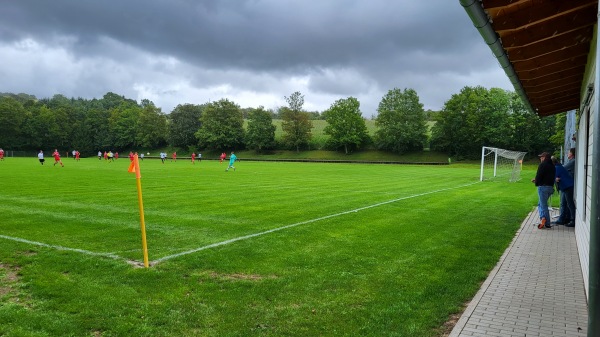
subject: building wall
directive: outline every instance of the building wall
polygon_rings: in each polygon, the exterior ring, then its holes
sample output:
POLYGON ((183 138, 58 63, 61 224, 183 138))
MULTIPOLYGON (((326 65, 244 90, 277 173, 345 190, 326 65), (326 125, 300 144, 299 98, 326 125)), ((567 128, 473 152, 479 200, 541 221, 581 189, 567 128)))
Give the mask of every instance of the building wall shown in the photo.
POLYGON ((594 120, 598 118, 598 104, 600 91, 600 87, 597 79, 599 78, 597 63, 598 54, 597 49, 598 45, 597 42, 598 34, 596 25, 592 44, 588 58, 588 63, 585 77, 581 91, 582 106, 579 112, 579 127, 577 133, 576 151, 575 192, 576 214, 576 225, 575 229, 577 244, 583 276, 586 293, 589 298, 589 286, 590 224, 590 220, 592 185, 592 157, 594 146, 599 144, 594 144, 593 140, 594 132, 594 120), (593 91, 589 92, 589 85, 593 85, 593 91), (589 102, 586 106, 586 101, 589 102))
POLYGON ((580 117, 580 125, 577 140, 576 168, 575 175, 576 185, 575 189, 576 217, 576 225, 575 229, 580 260, 586 291, 587 295, 589 288, 589 260, 590 230, 589 221, 590 217, 591 175, 591 171, 589 166, 593 143, 588 135, 593 130, 591 127, 593 121, 593 117, 597 110, 595 106, 590 106, 583 110, 580 117))

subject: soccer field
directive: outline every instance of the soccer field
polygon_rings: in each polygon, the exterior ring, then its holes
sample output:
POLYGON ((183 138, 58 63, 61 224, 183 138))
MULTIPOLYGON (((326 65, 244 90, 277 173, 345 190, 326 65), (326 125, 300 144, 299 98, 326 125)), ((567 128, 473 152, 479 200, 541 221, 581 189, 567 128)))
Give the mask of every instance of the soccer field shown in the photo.
POLYGON ((49 159, 43 167, 33 158, 10 158, 0 163, 0 285, 0 327, 0 335, 144 336, 440 336, 443 323, 470 299, 509 243, 522 220, 538 200, 525 172, 520 183, 479 182, 479 167, 474 165, 435 166, 238 162, 234 171, 225 172, 226 162, 206 161, 192 165, 189 161, 165 162, 148 159, 140 163, 150 269, 136 268, 142 261, 140 226, 135 175, 127 172, 129 161, 125 158, 110 163, 96 159, 64 160, 65 167, 53 166, 49 159))

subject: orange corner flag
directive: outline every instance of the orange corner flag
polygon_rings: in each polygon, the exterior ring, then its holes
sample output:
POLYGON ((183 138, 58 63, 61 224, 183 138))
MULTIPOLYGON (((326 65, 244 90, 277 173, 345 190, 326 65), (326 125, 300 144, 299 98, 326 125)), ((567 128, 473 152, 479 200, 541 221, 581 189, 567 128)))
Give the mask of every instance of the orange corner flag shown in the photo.
POLYGON ((144 216, 143 207, 140 170, 138 156, 139 155, 135 154, 134 159, 131 163, 128 169, 128 172, 136 174, 137 187, 138 195, 138 199, 140 214, 140 222, 142 238, 142 245, 144 260, 144 265, 147 269, 149 267, 148 254, 144 216))
POLYGON ((137 155, 135 155, 134 158, 135 159, 131 162, 129 167, 128 170, 129 173, 135 173, 137 179, 140 179, 141 177, 139 165, 139 160, 137 155))

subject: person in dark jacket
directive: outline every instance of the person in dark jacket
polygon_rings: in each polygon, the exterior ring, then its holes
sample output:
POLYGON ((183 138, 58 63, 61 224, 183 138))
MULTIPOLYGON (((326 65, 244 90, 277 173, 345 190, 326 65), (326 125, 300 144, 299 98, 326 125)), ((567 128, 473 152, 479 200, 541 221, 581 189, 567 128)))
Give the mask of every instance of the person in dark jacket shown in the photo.
POLYGON ((560 207, 561 212, 557 221, 556 224, 562 224, 568 227, 574 227, 575 211, 575 206, 573 196, 574 184, 574 180, 565 167, 554 157, 552 157, 552 161, 555 166, 555 179, 557 187, 561 194, 560 201, 561 202, 560 207))
POLYGON ((538 210, 540 218, 540 222, 538 225, 538 229, 551 228, 550 219, 550 215, 548 207, 548 200, 554 191, 554 186, 556 171, 551 159, 551 155, 547 152, 544 152, 539 155, 540 161, 535 178, 531 180, 535 185, 537 187, 539 199, 538 206, 538 210))

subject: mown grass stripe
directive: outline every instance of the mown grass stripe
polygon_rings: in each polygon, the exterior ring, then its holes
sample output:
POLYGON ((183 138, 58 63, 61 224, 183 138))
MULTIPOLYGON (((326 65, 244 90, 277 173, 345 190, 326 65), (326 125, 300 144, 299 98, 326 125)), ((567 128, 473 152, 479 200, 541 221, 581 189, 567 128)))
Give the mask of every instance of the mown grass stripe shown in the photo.
POLYGON ((395 199, 351 210, 325 216, 288 225, 253 234, 243 236, 208 245, 194 249, 171 255, 166 256, 155 260, 150 263, 154 265, 158 263, 178 257, 195 253, 204 250, 217 247, 244 240, 256 237, 294 227, 332 218, 373 208, 404 200, 441 192, 470 186, 479 183, 477 182, 436 190, 408 196, 395 199))

